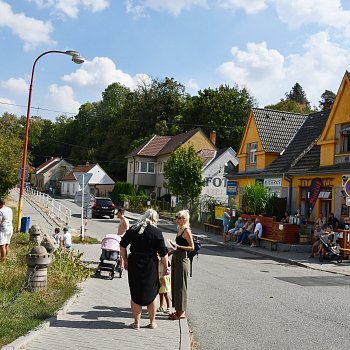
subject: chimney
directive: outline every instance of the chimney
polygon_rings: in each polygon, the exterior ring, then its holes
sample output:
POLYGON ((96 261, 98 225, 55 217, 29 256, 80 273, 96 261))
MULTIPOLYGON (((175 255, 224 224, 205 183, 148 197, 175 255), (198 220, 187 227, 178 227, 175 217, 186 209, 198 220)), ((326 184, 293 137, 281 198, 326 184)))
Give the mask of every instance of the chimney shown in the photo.
POLYGON ((211 131, 210 136, 210 140, 215 146, 216 144, 216 131, 212 130, 214 131, 211 131))

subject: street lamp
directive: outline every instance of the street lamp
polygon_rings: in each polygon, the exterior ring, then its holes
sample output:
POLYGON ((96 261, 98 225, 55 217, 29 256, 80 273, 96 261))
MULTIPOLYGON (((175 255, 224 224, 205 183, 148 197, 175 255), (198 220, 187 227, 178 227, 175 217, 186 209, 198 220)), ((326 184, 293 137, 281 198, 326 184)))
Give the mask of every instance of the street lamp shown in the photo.
POLYGON ((29 130, 30 113, 31 105, 32 89, 34 77, 34 73, 36 64, 41 57, 48 54, 53 53, 58 53, 68 55, 72 57, 72 61, 77 64, 80 64, 84 62, 84 58, 80 54, 78 51, 70 50, 65 51, 55 50, 51 50, 43 53, 38 56, 34 62, 32 69, 30 85, 29 90, 26 119, 25 134, 22 160, 21 177, 20 186, 18 208, 18 213, 17 232, 19 232, 21 223, 23 203, 23 197, 25 177, 25 171, 27 159, 28 140, 29 130))

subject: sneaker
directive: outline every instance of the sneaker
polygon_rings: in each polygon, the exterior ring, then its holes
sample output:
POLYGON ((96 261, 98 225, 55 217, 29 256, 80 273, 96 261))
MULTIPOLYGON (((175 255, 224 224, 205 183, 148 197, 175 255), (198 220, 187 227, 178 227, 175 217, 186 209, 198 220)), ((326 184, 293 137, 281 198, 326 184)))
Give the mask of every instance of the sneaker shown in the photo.
POLYGON ((163 307, 161 306, 155 311, 160 312, 164 312, 165 311, 163 307))
POLYGON ((249 246, 252 247, 256 247, 256 244, 253 243, 249 246))
POLYGON ((165 313, 170 315, 171 314, 171 310, 172 309, 168 308, 164 311, 165 313))

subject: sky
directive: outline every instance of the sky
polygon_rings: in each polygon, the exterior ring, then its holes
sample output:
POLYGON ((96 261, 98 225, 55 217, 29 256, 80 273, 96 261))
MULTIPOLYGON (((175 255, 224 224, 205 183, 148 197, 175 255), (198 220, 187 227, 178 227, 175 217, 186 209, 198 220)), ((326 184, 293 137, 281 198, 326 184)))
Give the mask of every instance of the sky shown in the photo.
POLYGON ((318 106, 321 95, 326 89, 336 93, 346 70, 350 70, 350 0, 345 0, 4 0, 0 0, 0 114, 7 112, 25 116, 33 63, 39 55, 50 50, 78 50, 85 59, 83 64, 77 65, 70 61, 70 57, 57 53, 50 53, 40 58, 36 65, 32 93, 31 114, 54 120, 62 114, 74 117, 82 103, 100 101, 103 92, 110 83, 118 82, 134 90, 141 82, 172 77, 185 86, 188 93, 194 95, 206 88, 215 88, 222 84, 247 88, 261 107, 279 102, 297 81, 302 86, 312 106, 318 106))

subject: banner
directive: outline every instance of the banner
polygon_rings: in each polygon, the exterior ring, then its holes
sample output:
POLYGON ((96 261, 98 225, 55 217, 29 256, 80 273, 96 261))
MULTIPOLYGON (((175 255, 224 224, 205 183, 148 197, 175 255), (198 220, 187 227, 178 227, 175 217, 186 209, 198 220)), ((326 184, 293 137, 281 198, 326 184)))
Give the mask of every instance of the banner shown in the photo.
POLYGON ((314 178, 311 182, 311 184, 308 193, 308 217, 310 216, 312 212, 315 205, 323 184, 322 179, 318 178, 314 178))

